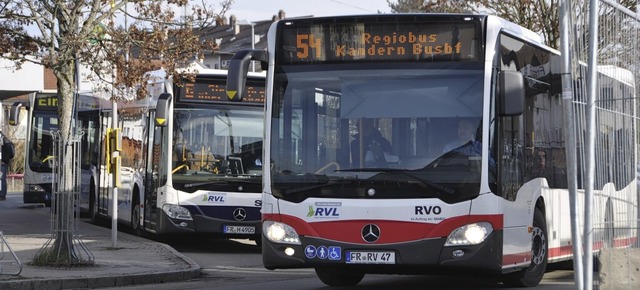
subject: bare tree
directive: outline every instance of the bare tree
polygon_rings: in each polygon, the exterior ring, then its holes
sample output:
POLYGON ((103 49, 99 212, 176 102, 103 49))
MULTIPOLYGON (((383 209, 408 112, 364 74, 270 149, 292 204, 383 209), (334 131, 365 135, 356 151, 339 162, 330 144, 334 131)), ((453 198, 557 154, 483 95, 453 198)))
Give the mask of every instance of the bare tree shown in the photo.
POLYGON ((559 19, 558 13, 560 2, 558 0, 472 0, 478 6, 481 11, 485 11, 489 14, 498 16, 527 28, 533 31, 541 34, 546 44, 552 47, 559 47, 559 19))
MULTIPOLYGON (((0 49, 2 57, 15 61, 18 66, 25 62, 34 62, 52 70, 57 79, 59 102, 58 113, 60 135, 65 145, 72 134, 72 126, 74 95, 77 85, 77 65, 82 64, 90 68, 92 72, 102 80, 112 83, 107 88, 137 88, 138 96, 145 96, 145 86, 137 86, 145 82, 144 72, 160 66, 170 73, 175 72, 175 68, 192 59, 204 49, 215 49, 212 43, 199 41, 198 32, 212 25, 228 11, 234 0, 221 0, 218 8, 206 4, 207 0, 195 5, 188 0, 143 1, 139 0, 91 0, 75 1, 53 0, 0 0, 0 49), (132 22, 125 25, 116 25, 125 17, 132 22), (181 18, 176 15, 181 13, 190 16, 181 18)), ((73 243, 71 233, 57 236, 55 243, 69 245, 73 243)), ((65 176, 65 181, 57 186, 63 190, 71 191, 72 176, 65 176)), ((71 172, 72 160, 61 160, 65 172, 71 172)), ((123 94, 113 93, 112 98, 122 98, 123 94)), ((70 158, 73 154, 61 154, 70 158)))
POLYGON ((440 13, 462 13, 475 12, 475 8, 473 5, 475 1, 453 0, 397 0, 399 1, 386 0, 392 12, 397 13, 435 12, 440 13))
POLYGON ((423 7, 424 0, 399 0, 395 1, 391 0, 386 0, 390 8, 392 13, 407 13, 424 12, 423 7))
POLYGON ((557 47, 559 43, 559 35, 558 16, 559 0, 455 0, 451 1, 443 0, 400 0, 396 3, 391 0, 387 1, 393 12, 428 12, 451 13, 484 13, 498 16, 523 26, 541 34, 546 42, 551 46, 557 47))
MULTIPOLYGON (((556 48, 559 46, 559 19, 558 12, 560 4, 560 0, 399 0, 395 1, 391 0, 386 0, 392 12, 398 13, 417 12, 465 13, 470 12, 476 12, 498 16, 507 20, 518 24, 540 34, 547 45, 556 48)), ((619 0, 619 4, 635 12, 636 0, 619 0)), ((611 13, 603 8, 600 12, 603 16, 611 13)))

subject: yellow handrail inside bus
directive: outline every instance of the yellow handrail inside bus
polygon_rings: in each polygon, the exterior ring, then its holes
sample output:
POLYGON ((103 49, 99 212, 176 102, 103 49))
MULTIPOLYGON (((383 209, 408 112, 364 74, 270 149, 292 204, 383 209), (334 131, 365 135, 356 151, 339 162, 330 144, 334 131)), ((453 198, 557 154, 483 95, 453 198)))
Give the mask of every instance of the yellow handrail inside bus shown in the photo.
POLYGON ((181 169, 186 167, 186 170, 189 170, 189 166, 187 164, 183 164, 179 166, 174 169, 173 168, 172 174, 176 172, 181 169))
POLYGON ((49 160, 54 158, 56 157, 52 155, 48 155, 48 156, 43 159, 42 158, 42 163, 49 161, 49 160))

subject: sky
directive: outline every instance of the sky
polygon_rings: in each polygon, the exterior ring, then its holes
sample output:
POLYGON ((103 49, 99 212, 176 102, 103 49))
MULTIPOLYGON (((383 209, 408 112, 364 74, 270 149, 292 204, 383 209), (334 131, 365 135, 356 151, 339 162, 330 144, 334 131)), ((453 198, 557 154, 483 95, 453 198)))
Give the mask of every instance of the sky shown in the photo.
POLYGON ((277 15, 279 10, 284 10, 286 17, 313 16, 347 15, 352 14, 375 14, 379 11, 386 13, 390 13, 390 8, 386 0, 315 0, 311 1, 307 0, 235 0, 226 16, 235 15, 238 20, 246 20, 250 22, 264 20, 270 20, 273 15, 277 15))

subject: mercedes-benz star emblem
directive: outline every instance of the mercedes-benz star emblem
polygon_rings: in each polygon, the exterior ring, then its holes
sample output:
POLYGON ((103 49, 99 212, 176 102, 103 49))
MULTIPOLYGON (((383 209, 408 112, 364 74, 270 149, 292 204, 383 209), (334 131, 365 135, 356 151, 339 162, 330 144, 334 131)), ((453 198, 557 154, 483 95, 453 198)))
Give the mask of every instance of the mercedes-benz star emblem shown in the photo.
POLYGON ((244 220, 246 218, 247 214, 245 209, 241 208, 237 208, 233 211, 233 215, 235 219, 235 220, 240 221, 244 220))
POLYGON ((377 225, 373 224, 368 224, 363 227, 361 232, 363 240, 369 243, 372 243, 377 241, 380 237, 380 229, 377 225))

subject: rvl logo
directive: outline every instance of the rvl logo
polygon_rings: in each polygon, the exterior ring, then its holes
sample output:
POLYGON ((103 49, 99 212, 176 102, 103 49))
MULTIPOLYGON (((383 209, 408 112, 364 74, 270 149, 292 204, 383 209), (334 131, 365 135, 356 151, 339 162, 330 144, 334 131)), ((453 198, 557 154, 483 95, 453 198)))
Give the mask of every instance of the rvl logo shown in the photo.
POLYGON ((309 211, 307 215, 309 217, 339 217, 339 214, 336 207, 318 207, 314 209, 314 207, 313 206, 309 206, 309 211))
POLYGON ((205 202, 222 203, 225 201, 225 196, 223 195, 204 195, 203 200, 201 201, 205 202))

